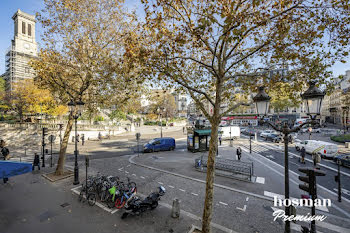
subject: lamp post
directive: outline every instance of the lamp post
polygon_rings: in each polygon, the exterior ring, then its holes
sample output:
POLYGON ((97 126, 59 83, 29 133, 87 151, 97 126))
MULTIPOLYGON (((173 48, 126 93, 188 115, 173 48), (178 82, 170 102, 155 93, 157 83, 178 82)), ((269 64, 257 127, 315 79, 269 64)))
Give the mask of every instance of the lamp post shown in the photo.
MULTIPOLYGON (((315 124, 316 117, 320 114, 322 100, 325 94, 315 86, 315 82, 310 82, 308 90, 304 93, 301 96, 305 104, 307 111, 307 116, 308 114, 312 122, 308 121, 295 128, 290 128, 286 122, 281 126, 279 127, 267 121, 262 120, 266 116, 268 112, 269 104, 271 97, 266 94, 263 87, 259 87, 259 91, 257 95, 253 99, 257 111, 257 115, 261 117, 260 123, 266 123, 278 132, 282 132, 284 136, 284 140, 285 170, 285 199, 289 199, 289 175, 288 152, 288 137, 290 133, 296 132, 300 130, 304 125, 309 124, 315 124)), ((290 221, 286 221, 285 226, 285 233, 290 233, 290 221)), ((290 210, 289 206, 285 206, 285 211, 287 216, 290 216, 290 210)), ((313 223, 311 226, 311 232, 315 232, 315 226, 313 223)))
POLYGON ((161 133, 161 139, 163 137, 162 130, 162 114, 163 108, 158 108, 157 111, 159 114, 160 119, 161 133))
POLYGON ((72 101, 68 103, 68 106, 73 117, 75 121, 75 149, 74 153, 75 157, 74 176, 74 180, 73 185, 75 185, 79 184, 79 171, 77 159, 78 154, 77 141, 77 120, 81 114, 82 109, 83 109, 84 104, 85 103, 80 100, 76 102, 72 100, 72 101))

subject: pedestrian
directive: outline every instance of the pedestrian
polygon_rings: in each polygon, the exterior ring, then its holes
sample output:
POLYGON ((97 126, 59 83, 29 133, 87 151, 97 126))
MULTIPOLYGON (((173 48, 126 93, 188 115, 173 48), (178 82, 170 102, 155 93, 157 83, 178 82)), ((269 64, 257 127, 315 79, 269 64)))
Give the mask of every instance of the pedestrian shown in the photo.
POLYGON ((242 150, 239 146, 236 151, 236 153, 239 161, 241 158, 241 156, 242 150))
POLYGON ((84 146, 85 136, 83 133, 81 138, 82 142, 82 146, 84 146))
MULTIPOLYGON (((2 140, 0 142, 1 153, 4 158, 4 160, 9 160, 9 150, 6 146, 5 148, 5 142, 6 141, 2 140)), ((8 179, 7 177, 3 177, 3 182, 6 183, 7 183, 8 179)))
POLYGON ((77 142, 79 142, 80 135, 78 133, 77 135, 77 139, 76 137, 77 142))
POLYGON ((219 136, 219 143, 221 147, 222 141, 221 136, 219 136))
POLYGON ((185 127, 183 127, 183 135, 185 132, 185 127))
POLYGON ((36 153, 35 152, 34 159, 32 168, 33 172, 35 170, 35 166, 37 166, 39 171, 40 169, 40 162, 39 155, 36 153))
POLYGON ((102 139, 102 136, 100 131, 98 134, 98 138, 101 142, 102 139))
POLYGON ((301 163, 305 164, 305 149, 303 146, 300 151, 301 151, 301 163))
POLYGON ((317 153, 313 152, 312 154, 312 158, 314 163, 315 168, 317 165, 317 163, 320 163, 321 159, 320 155, 317 153))

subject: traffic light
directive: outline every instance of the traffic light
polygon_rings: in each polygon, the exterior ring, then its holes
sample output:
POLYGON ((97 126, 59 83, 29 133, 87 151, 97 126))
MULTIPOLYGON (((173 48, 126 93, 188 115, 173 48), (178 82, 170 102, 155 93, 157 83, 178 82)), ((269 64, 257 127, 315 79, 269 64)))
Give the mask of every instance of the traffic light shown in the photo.
POLYGON ((312 174, 312 168, 299 168, 298 170, 301 172, 306 174, 306 176, 299 176, 298 179, 302 181, 306 184, 299 184, 299 188, 307 192, 311 195, 313 195, 314 192, 313 192, 315 184, 314 177, 312 174))
POLYGON ((325 173, 321 171, 314 168, 307 167, 305 168, 299 168, 298 170, 301 172, 306 174, 306 176, 299 176, 298 179, 302 181, 306 184, 299 184, 299 188, 307 192, 311 195, 313 196, 316 195, 316 176, 325 176, 325 173))
POLYGON ((48 136, 48 128, 43 128, 43 136, 44 138, 47 134, 48 136))

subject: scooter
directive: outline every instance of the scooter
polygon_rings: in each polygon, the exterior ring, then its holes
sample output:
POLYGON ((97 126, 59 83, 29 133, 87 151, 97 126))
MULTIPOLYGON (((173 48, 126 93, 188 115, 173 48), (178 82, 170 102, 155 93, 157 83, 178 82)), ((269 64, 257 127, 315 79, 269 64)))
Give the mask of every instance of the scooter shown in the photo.
POLYGON ((150 194, 143 200, 136 196, 132 197, 125 205, 124 207, 126 211, 125 211, 121 217, 123 219, 124 219, 129 215, 139 215, 144 212, 148 210, 152 210, 156 208, 158 205, 158 200, 159 202, 161 195, 162 197, 165 193, 165 189, 163 186, 159 186, 157 192, 153 192, 150 194))

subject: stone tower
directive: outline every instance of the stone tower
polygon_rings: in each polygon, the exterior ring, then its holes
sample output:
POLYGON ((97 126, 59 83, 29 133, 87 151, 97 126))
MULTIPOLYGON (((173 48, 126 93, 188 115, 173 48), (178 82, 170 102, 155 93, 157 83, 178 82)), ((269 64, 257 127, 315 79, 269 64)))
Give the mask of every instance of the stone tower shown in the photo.
POLYGON ((5 60, 6 64, 6 70, 5 75, 6 85, 7 91, 13 91, 13 84, 17 81, 34 77, 34 73, 33 69, 29 66, 28 62, 33 58, 37 57, 37 44, 35 38, 35 22, 36 24, 35 16, 25 13, 20 10, 16 10, 18 11, 13 15, 12 19, 14 20, 14 38, 11 42, 11 45, 7 51, 5 60))

